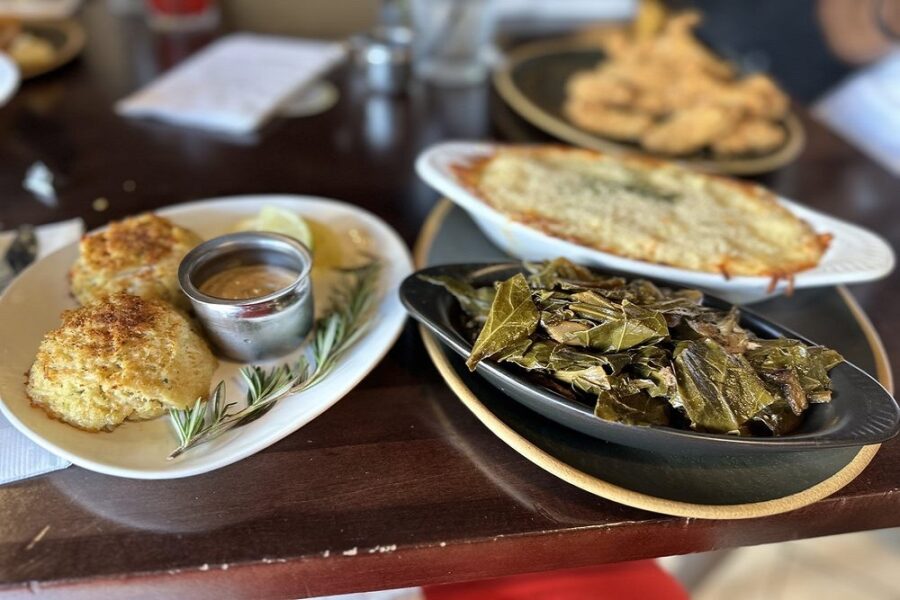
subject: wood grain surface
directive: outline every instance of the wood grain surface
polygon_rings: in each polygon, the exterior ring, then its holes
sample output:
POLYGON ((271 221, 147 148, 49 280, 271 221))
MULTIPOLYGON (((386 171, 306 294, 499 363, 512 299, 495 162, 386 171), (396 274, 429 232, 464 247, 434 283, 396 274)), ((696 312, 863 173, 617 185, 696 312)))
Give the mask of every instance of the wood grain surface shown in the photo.
MULTIPOLYGON (((415 327, 411 323, 383 363, 337 406, 293 435, 249 459, 207 475, 175 481, 137 481, 113 478, 73 468, 0 488, 0 588, 13 596, 120 597, 260 598, 295 597, 462 580, 683 553, 900 525, 900 442, 887 443, 860 477, 835 495, 810 507, 774 517, 739 521, 707 521, 662 516, 599 499, 540 470, 498 440, 459 403, 429 361, 415 327)), ((412 162, 426 145, 451 138, 546 139, 504 108, 487 86, 453 90, 417 87, 399 98, 370 95, 348 69, 333 75, 342 95, 335 108, 317 117, 273 122, 252 139, 226 139, 193 130, 119 118, 112 104, 207 42, 210 36, 153 36, 139 19, 111 16, 103 2, 88 2, 82 14, 89 42, 78 60, 56 72, 25 83, 15 99, 0 111, 0 220, 3 228, 82 216, 89 228, 144 210, 200 198, 249 193, 301 193, 334 197, 364 206, 394 226, 411 246, 438 196, 415 177, 412 162), (25 170, 40 159, 56 174, 58 202, 42 204, 21 187, 25 170), (97 198, 109 201, 103 213, 93 209, 97 198)), ((900 187, 896 179, 800 112, 809 140, 799 161, 761 180, 781 194, 876 230, 896 245, 900 239, 900 187)), ((895 277, 851 289, 880 332, 890 357, 900 352, 900 280, 895 277)))

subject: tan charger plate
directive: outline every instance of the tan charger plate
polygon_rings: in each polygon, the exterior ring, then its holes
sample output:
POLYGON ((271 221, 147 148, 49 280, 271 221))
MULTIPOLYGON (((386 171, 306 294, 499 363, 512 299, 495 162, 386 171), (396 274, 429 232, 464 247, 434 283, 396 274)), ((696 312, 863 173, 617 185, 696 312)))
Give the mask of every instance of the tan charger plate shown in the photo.
MULTIPOLYGON (((426 349, 445 381, 475 417, 510 447, 546 471, 592 494, 636 508, 683 517, 718 519, 753 518, 786 512, 814 503, 847 485, 863 471, 879 449, 879 445, 754 457, 723 457, 717 461, 701 457, 670 457, 599 442, 546 421, 493 389, 476 375, 467 372, 458 357, 449 354, 435 338, 421 328, 426 349), (707 472, 711 480, 698 483, 695 474, 707 472), (692 496, 702 501, 684 501, 692 496), (735 502, 734 498, 753 499, 735 502)), ((873 369, 886 389, 893 390, 888 360, 878 336, 866 316, 844 287, 800 292, 794 298, 771 301, 759 306, 764 314, 784 321, 787 316, 815 308, 831 312, 831 327, 836 337, 847 340, 835 346, 856 362, 873 369)), ((417 240, 414 256, 418 269, 430 264, 503 260, 509 258, 493 247, 465 214, 445 198, 432 210, 417 240)), ((827 345, 830 341, 809 331, 824 315, 809 314, 806 322, 787 323, 827 345)))
POLYGON ((86 37, 83 27, 73 19, 64 19, 60 20, 27 20, 22 23, 22 30, 43 39, 53 44, 55 52, 54 58, 47 63, 30 69, 20 68, 22 79, 31 79, 60 68, 71 61, 81 53, 85 45, 86 37))
MULTIPOLYGON (((506 62, 494 72, 494 84, 499 94, 510 107, 529 123, 563 141, 582 147, 612 153, 648 153, 635 144, 622 143, 598 136, 574 125, 564 117, 562 110, 565 99, 565 84, 569 76, 575 72, 590 69, 603 59, 603 52, 598 47, 576 39, 565 38, 525 44, 508 53, 506 62)), ((788 138, 780 148, 769 154, 743 158, 717 159, 702 155, 678 158, 678 162, 706 172, 740 175, 760 174, 774 170, 790 163, 799 155, 805 145, 805 135, 799 119, 792 112, 782 123, 788 138)), ((669 161, 673 157, 659 156, 669 161)))

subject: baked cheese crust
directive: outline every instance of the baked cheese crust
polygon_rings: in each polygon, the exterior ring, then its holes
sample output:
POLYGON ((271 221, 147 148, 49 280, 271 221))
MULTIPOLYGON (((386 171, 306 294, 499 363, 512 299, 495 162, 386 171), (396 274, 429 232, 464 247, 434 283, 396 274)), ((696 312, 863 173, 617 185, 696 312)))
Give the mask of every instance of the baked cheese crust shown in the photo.
POLYGON ((776 280, 816 266, 828 247, 830 236, 819 234, 777 201, 774 195, 760 186, 695 172, 673 164, 641 158, 614 157, 600 152, 551 146, 501 148, 490 156, 454 167, 459 180, 484 202, 517 222, 524 223, 547 234, 619 256, 691 270, 720 273, 726 276, 767 276, 776 280))

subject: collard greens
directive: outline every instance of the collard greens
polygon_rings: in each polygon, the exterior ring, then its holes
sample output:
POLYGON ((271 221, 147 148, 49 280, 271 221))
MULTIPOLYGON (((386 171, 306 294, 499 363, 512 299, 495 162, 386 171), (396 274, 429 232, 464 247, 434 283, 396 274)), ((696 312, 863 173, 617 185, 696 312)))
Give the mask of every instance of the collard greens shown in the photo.
POLYGON ((523 275, 518 274, 498 285, 485 322, 473 346, 470 356, 467 360, 467 365, 472 371, 480 360, 491 357, 512 347, 517 347, 534 332, 539 320, 539 313, 533 301, 527 281, 523 275))
POLYGON ((594 413, 601 419, 637 425, 665 425, 709 432, 745 435, 757 433, 786 434, 797 427, 810 403, 828 402, 831 397, 829 370, 843 360, 836 351, 790 339, 761 339, 741 327, 738 309, 723 311, 703 306, 700 291, 663 289, 648 281, 598 275, 563 258, 547 262, 525 265, 528 276, 518 274, 493 286, 476 288, 470 282, 448 278, 425 278, 431 283, 443 286, 456 297, 476 338, 467 365, 472 370, 484 359, 514 364, 558 390, 561 385, 594 404, 594 413))

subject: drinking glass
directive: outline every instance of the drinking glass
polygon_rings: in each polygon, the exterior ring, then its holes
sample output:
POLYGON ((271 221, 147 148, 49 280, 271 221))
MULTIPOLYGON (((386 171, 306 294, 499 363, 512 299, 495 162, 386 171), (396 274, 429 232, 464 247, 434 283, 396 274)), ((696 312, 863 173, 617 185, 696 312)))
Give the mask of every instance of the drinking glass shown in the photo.
POLYGON ((413 68, 416 76, 436 83, 450 85, 464 85, 478 83, 487 76, 487 55, 491 35, 493 31, 494 11, 493 0, 412 0, 412 19, 414 32, 413 49, 413 68))

